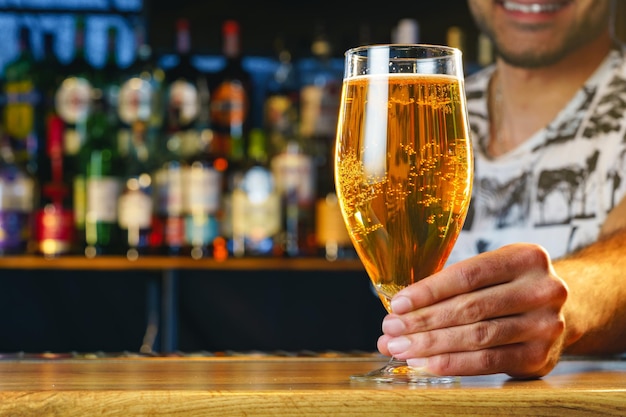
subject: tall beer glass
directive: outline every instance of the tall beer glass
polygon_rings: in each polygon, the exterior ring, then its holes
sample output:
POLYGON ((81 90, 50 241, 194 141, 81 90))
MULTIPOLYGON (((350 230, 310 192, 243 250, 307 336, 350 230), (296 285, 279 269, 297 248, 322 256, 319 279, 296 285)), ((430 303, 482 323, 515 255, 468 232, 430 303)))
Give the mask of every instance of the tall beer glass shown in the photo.
MULTIPOLYGON (((431 45, 397 45, 362 46, 348 50, 345 55, 345 69, 339 115, 335 156, 335 179, 341 210, 353 244, 385 308, 391 312, 390 299, 401 289, 440 270, 444 266, 464 222, 469 204, 473 172, 472 153, 469 136, 461 52, 455 48, 431 45)), ((392 358, 386 366, 364 375, 352 375, 353 380, 364 381, 410 383, 447 383, 457 381, 458 377, 438 377, 408 366, 405 362, 392 358)))

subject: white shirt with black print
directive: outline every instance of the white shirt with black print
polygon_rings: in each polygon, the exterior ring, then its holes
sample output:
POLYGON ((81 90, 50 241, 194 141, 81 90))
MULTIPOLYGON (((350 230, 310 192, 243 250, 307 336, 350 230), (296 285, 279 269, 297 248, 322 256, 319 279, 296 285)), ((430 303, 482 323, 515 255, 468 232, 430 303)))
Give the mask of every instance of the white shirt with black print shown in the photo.
POLYGON ((448 261, 450 263, 515 242, 531 242, 544 246, 554 260, 595 241, 608 212, 626 196, 626 48, 617 46, 553 121, 518 147, 500 156, 493 158, 487 155, 486 148, 489 141, 488 83, 495 69, 492 65, 466 78, 466 91, 475 162, 475 176, 471 204, 464 228, 448 261))

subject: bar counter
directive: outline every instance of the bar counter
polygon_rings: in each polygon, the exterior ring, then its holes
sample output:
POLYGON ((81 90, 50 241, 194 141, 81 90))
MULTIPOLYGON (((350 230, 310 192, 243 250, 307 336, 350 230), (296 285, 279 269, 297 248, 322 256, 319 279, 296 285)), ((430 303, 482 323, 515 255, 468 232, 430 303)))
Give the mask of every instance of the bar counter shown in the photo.
POLYGON ((351 382, 348 375, 371 370, 384 364, 387 359, 374 355, 365 356, 327 355, 306 357, 248 356, 126 357, 100 358, 0 358, 0 416, 212 416, 403 416, 567 416, 626 416, 626 361, 617 358, 601 360, 582 358, 563 359, 549 375, 541 379, 526 381, 510 379, 504 374, 460 378, 459 383, 437 386, 382 384, 351 382))

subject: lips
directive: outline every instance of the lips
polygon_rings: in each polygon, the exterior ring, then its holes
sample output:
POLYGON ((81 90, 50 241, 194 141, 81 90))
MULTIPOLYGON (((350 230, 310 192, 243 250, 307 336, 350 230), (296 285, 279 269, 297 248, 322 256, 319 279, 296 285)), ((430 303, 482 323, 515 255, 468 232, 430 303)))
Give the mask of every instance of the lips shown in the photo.
POLYGON ((560 1, 555 1, 541 2, 537 1, 531 2, 527 2, 507 0, 498 0, 497 3, 501 5, 506 10, 512 12, 516 12, 532 14, 549 13, 558 11, 568 5, 572 0, 560 1))

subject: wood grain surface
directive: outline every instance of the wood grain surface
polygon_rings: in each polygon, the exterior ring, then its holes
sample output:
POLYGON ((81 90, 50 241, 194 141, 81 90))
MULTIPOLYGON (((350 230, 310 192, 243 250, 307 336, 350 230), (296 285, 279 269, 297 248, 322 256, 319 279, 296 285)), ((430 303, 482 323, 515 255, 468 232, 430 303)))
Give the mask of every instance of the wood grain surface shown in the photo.
POLYGON ((626 416, 626 362, 618 360, 564 360, 545 378, 529 381, 512 380, 505 375, 462 377, 457 384, 435 386, 384 384, 368 384, 349 381, 349 375, 367 371, 384 364, 383 360, 366 358, 214 357, 183 358, 152 357, 147 358, 0 360, 0 416, 273 416, 490 416, 626 416))
POLYGON ((163 256, 143 256, 133 261, 121 256, 103 256, 92 258, 72 255, 49 258, 34 255, 0 256, 0 269, 27 270, 117 270, 125 271, 132 270, 239 270, 300 271, 364 271, 362 264, 358 259, 346 259, 331 261, 321 258, 256 258, 252 257, 244 258, 230 258, 222 261, 211 258, 193 259, 189 257, 163 256))

